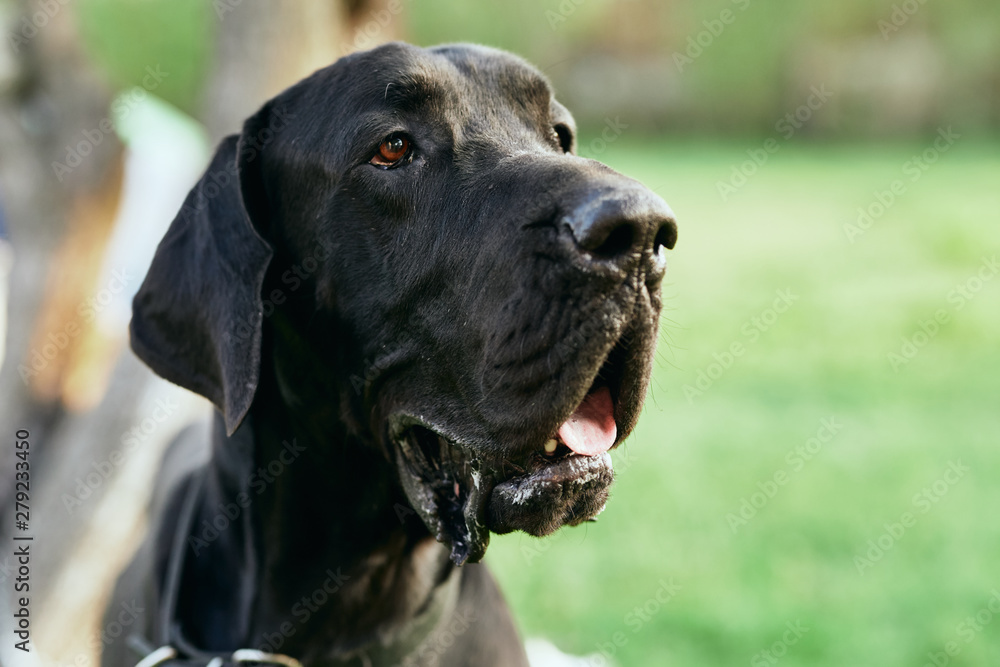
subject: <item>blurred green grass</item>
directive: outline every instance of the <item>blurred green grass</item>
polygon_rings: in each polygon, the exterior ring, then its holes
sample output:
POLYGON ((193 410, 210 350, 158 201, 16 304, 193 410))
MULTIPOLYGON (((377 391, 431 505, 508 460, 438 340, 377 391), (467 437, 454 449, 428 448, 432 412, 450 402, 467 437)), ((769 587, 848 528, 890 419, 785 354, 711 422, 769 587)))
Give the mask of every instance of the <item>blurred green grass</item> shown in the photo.
POLYGON ((982 665, 1000 662, 1000 618, 974 633, 957 626, 984 608, 1000 585, 1000 524, 988 518, 1000 504, 1000 275, 991 280, 959 311, 947 296, 1000 250, 1000 160, 997 146, 963 137, 852 244, 843 229, 902 173, 903 164, 928 144, 850 146, 786 145, 724 203, 715 185, 760 144, 683 144, 624 137, 599 158, 656 189, 676 209, 681 233, 665 285, 665 310, 653 386, 640 427, 615 458, 620 474, 601 522, 562 531, 546 541, 519 534, 494 539, 487 556, 527 636, 546 636, 573 653, 594 653, 620 632, 616 660, 623 665, 923 665, 953 640, 961 651, 949 665, 982 665), (940 308, 951 317, 913 359, 894 372, 888 358, 940 308), (789 479, 749 522, 732 530, 726 517, 780 469, 789 479), (917 520, 880 559, 859 573, 855 560, 908 510, 917 520), (683 390, 735 341, 746 349, 703 394, 688 400, 683 390), (752 342, 740 329, 770 307, 779 289, 790 289, 800 299, 752 342), (833 417, 843 428, 797 471, 785 454, 815 436, 823 419, 833 417), (971 468, 924 513, 912 497, 943 477, 951 460, 971 468), (640 624, 633 612, 656 595, 661 580, 681 585, 679 593, 640 624), (776 663, 759 653, 781 640, 788 621, 810 628, 776 663))
POLYGON ((138 2, 123 0, 80 0, 76 8, 80 33, 89 56, 101 67, 112 85, 123 89, 141 85, 149 67, 165 75, 155 88, 149 88, 159 97, 188 113, 196 113, 200 94, 211 60, 216 17, 211 4, 200 0, 145 0, 138 2))

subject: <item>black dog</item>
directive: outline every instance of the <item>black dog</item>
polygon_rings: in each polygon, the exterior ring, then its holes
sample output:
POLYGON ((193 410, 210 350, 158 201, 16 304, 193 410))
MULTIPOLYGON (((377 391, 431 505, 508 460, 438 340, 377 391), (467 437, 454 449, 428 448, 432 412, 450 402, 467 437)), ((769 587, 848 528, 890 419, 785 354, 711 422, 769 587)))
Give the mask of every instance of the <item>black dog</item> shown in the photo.
POLYGON ((105 648, 104 665, 225 665, 248 661, 292 665, 526 665, 526 658, 501 595, 481 560, 491 532, 522 530, 537 536, 593 518, 603 509, 613 475, 608 451, 633 431, 647 387, 660 309, 660 284, 677 231, 669 207, 645 187, 592 160, 574 156, 574 122, 540 73, 516 57, 489 48, 461 45, 429 49, 395 43, 341 59, 274 98, 224 142, 164 238, 134 303, 131 346, 159 375, 208 398, 220 409, 210 454, 183 437, 168 452, 152 506, 153 533, 119 583, 104 622, 121 636, 105 648), (144 610, 126 623, 122 605, 144 610))

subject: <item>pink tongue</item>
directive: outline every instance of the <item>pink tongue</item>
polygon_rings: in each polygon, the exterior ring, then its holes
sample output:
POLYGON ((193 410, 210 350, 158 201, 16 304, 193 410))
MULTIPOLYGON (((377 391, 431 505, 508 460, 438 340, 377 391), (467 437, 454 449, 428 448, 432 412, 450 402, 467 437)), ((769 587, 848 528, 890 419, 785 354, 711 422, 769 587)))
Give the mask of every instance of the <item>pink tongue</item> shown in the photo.
POLYGON ((560 440, 575 453, 586 456, 594 456, 608 451, 616 441, 617 429, 613 413, 613 404, 608 387, 603 387, 586 396, 582 403, 570 417, 558 430, 557 434, 560 440))

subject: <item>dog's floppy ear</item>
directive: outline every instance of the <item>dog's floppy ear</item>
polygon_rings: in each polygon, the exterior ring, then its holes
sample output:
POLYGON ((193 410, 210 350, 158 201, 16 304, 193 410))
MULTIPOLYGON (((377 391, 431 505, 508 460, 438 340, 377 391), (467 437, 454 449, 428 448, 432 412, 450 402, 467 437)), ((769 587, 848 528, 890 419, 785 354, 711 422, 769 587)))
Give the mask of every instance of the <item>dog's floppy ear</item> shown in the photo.
POLYGON ((204 175, 190 193, 157 249, 147 275, 133 301, 133 314, 130 327, 131 345, 136 354, 160 376, 208 398, 222 411, 229 436, 238 428, 253 401, 260 372, 263 307, 261 289, 273 251, 258 231, 266 226, 259 139, 268 114, 267 106, 245 123, 242 135, 224 138, 204 175))

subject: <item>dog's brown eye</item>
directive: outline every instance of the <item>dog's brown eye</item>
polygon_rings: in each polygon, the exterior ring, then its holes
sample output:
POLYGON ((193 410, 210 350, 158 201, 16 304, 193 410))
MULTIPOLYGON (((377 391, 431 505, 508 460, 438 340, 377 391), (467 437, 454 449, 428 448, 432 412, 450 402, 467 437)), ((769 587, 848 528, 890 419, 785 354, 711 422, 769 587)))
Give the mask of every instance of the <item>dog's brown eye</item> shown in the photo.
POLYGON ((376 153, 371 160, 371 164, 378 166, 386 167, 394 165, 405 157, 409 150, 409 142, 405 137, 399 136, 392 136, 383 141, 380 145, 376 153))

